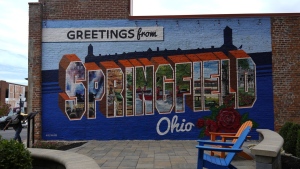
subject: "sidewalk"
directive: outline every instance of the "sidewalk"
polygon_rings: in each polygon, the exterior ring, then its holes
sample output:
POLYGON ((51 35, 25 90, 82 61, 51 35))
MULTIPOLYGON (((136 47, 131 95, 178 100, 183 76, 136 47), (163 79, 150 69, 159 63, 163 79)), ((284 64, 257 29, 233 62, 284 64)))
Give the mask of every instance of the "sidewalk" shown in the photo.
MULTIPOLYGON (((79 147, 69 150, 68 151, 86 155, 94 159, 99 166, 103 169, 149 169, 153 168, 174 169, 196 169, 197 159, 197 148, 194 147, 198 144, 195 140, 184 140, 180 141, 170 140, 141 140, 135 141, 126 140, 122 141, 89 141, 85 144, 79 147)), ((236 156, 231 164, 240 169, 255 169, 255 162, 252 160, 245 160, 236 156)), ((245 151, 250 152, 246 146, 257 143, 256 141, 244 142, 243 148, 245 151)))

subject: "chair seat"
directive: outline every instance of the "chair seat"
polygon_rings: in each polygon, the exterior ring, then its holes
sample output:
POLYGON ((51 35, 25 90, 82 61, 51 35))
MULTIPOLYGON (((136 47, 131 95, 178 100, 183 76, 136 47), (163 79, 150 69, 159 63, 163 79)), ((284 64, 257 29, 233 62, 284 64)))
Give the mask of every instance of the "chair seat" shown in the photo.
POLYGON ((203 156, 204 160, 205 160, 212 163, 216 164, 220 166, 228 166, 228 162, 227 164, 224 158, 214 157, 216 156, 211 156, 207 154, 204 154, 204 158, 203 156))

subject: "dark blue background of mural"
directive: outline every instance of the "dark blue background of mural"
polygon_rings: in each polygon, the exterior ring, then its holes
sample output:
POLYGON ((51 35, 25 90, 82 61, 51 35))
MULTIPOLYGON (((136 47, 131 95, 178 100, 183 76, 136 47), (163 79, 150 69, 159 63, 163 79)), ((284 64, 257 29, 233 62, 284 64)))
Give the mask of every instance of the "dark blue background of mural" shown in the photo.
MULTIPOLYGON (((185 113, 176 113, 172 112, 171 114, 161 115, 155 112, 155 115, 109 118, 104 117, 99 111, 99 106, 97 109, 96 119, 88 119, 84 116, 81 120, 70 121, 61 111, 58 106, 58 93, 62 92, 59 87, 57 82, 58 76, 58 70, 53 70, 49 71, 43 71, 42 96, 42 113, 42 120, 43 124, 42 131, 43 129, 42 136, 44 140, 90 140, 94 139, 99 140, 117 140, 128 139, 132 140, 139 139, 145 140, 150 139, 159 140, 163 139, 186 140, 197 140, 200 130, 195 127, 189 132, 168 132, 168 134, 161 136, 157 134, 156 127, 158 121, 163 117, 168 117, 171 121, 174 115, 178 115, 178 123, 182 124, 182 119, 195 124, 198 118, 205 116, 210 115, 210 111, 194 112, 188 107, 185 107, 186 111, 185 113)), ((249 54, 256 64, 257 92, 257 100, 252 108, 237 109, 241 114, 249 112, 249 118, 253 120, 259 124, 258 128, 263 128, 274 129, 273 99, 272 76, 271 51, 266 53, 261 53, 249 54)), ((254 128, 250 134, 253 139, 257 139, 258 135, 254 128)), ((166 130, 166 123, 165 121, 161 123, 161 131, 166 130)))
MULTIPOLYGON (((151 48, 154 52, 158 47, 160 51, 166 50, 172 50, 178 53, 177 48, 182 50, 210 49, 206 52, 212 52, 211 49, 218 51, 224 42, 224 28, 228 26, 232 29, 232 44, 237 47, 242 45, 242 49, 253 59, 256 65, 256 84, 257 100, 252 108, 237 109, 241 114, 245 113, 249 113, 249 118, 253 120, 259 124, 258 128, 274 129, 273 96, 272 74, 271 33, 270 18, 236 18, 204 19, 176 19, 151 20, 79 20, 75 21, 71 20, 45 20, 42 28, 78 28, 135 27, 151 27, 156 26, 156 23, 164 28, 164 41, 115 42, 92 42, 95 56, 101 55, 101 56, 125 53, 137 51, 146 51, 151 48)), ((194 127, 190 132, 169 133, 163 136, 158 135, 156 131, 157 122, 163 117, 167 117, 171 120, 177 114, 179 124, 183 118, 188 122, 196 123, 197 119, 211 114, 210 110, 195 113, 189 107, 185 107, 186 113, 173 113, 166 115, 160 115, 156 111, 154 115, 111 118, 107 118, 102 115, 97 107, 96 119, 88 119, 84 117, 80 120, 70 121, 63 113, 58 105, 58 94, 62 91, 58 84, 58 72, 59 62, 63 55, 74 53, 80 58, 82 62, 87 62, 86 58, 87 54, 87 46, 91 43, 83 42, 43 43, 42 48, 42 136, 44 140, 90 140, 94 139, 98 140, 125 139, 162 139, 193 140, 197 139, 200 132, 198 128, 194 127)), ((250 134, 254 140, 258 138, 257 133, 254 128, 250 134)), ((162 128, 166 128, 165 123, 162 123, 162 128)))

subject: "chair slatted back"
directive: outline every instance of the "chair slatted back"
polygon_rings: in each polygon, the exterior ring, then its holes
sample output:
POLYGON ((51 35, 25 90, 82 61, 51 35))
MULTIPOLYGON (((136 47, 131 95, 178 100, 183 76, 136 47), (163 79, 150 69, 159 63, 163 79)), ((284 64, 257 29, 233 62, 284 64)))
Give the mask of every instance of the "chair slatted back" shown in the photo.
MULTIPOLYGON (((236 139, 236 141, 234 145, 233 144, 232 148, 241 148, 249 133, 251 129, 251 128, 252 127, 248 126, 245 128, 244 129, 240 135, 238 139, 236 139)), ((225 159, 225 162, 229 164, 232 160, 236 153, 231 153, 233 152, 229 153, 228 153, 225 159)))
MULTIPOLYGON (((239 137, 244 130, 245 128, 249 126, 251 129, 253 125, 253 124, 251 120, 244 122, 240 127, 236 134, 234 135, 238 137, 239 137)), ((233 139, 232 142, 233 143, 235 143, 237 139, 233 139)))

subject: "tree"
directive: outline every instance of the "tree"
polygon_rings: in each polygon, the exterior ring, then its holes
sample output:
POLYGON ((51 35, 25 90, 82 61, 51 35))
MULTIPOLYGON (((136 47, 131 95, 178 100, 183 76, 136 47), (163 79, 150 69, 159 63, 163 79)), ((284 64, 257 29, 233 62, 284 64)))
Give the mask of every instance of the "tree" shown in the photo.
POLYGON ((250 67, 248 60, 249 59, 238 59, 238 66, 244 69, 249 69, 250 67))
POLYGON ((12 139, 10 140, 2 139, 0 135, 0 168, 3 169, 32 169, 32 158, 30 154, 30 151, 26 148, 25 147, 23 143, 20 143, 12 139))

